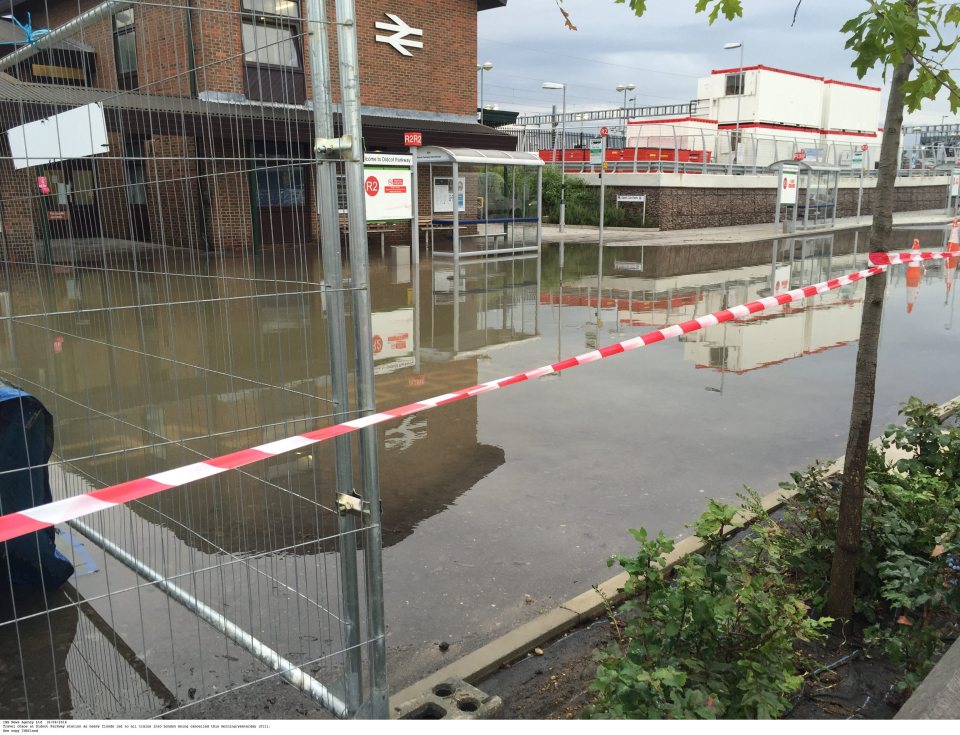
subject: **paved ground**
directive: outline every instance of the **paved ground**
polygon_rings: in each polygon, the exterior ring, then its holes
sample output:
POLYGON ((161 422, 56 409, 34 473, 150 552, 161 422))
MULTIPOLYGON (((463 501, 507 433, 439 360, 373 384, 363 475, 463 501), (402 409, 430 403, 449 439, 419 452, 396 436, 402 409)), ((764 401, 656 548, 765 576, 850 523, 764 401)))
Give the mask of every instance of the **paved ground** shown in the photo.
MULTIPOLYGON (((701 244, 747 243, 772 239, 785 234, 775 232, 773 223, 668 231, 663 232, 656 229, 606 228, 604 234, 604 245, 639 245, 662 246, 701 244)), ((598 239, 598 228, 591 226, 567 225, 561 234, 557 225, 544 223, 542 237, 544 243, 596 243, 598 239)), ((894 213, 894 227, 901 227, 923 225, 940 226, 952 220, 943 209, 894 213)), ((785 236, 801 236, 855 229, 870 226, 871 216, 861 216, 859 224, 856 217, 839 218, 835 227, 809 229, 785 236)))

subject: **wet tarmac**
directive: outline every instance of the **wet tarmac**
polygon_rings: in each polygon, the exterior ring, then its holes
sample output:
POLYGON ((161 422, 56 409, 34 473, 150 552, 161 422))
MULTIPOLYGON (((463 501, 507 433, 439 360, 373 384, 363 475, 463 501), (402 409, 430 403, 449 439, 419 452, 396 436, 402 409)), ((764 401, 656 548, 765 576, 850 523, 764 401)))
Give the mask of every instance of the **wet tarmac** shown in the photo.
MULTIPOLYGON (((769 492, 794 469, 844 453, 863 290, 862 282, 794 305, 404 419, 379 429, 389 681, 397 690, 609 576, 607 557, 631 550, 630 527, 682 536, 710 498, 733 501, 744 485, 769 492)), ((322 272, 316 257, 277 252, 259 260, 160 259, 9 272, 1 299, 0 344, 0 377, 36 394, 58 419, 54 495, 79 493, 328 424, 331 412, 322 272)), ((863 234, 843 234, 724 246, 632 247, 621 243, 605 249, 600 278, 596 245, 549 245, 541 257, 460 265, 424 256, 419 276, 388 258, 371 264, 378 408, 385 409, 528 369, 792 287, 815 283, 865 267, 863 234)), ((323 445, 93 516, 90 524, 326 682, 336 681, 345 666, 338 549, 343 542, 333 509, 332 446, 323 445)), ((190 704, 179 715, 296 717, 317 712, 289 687, 262 681, 270 671, 78 535, 63 534, 62 547, 87 559, 55 613, 0 627, 0 687, 23 694, 1 698, 0 717, 149 717, 190 704)), ((914 270, 891 268, 878 370, 874 434, 896 418, 898 407, 910 394, 937 403, 960 394, 954 372, 960 345, 955 289, 949 291, 942 261, 914 270)), ((898 230, 893 249, 906 249, 916 235, 928 250, 943 246, 945 232, 898 230)))

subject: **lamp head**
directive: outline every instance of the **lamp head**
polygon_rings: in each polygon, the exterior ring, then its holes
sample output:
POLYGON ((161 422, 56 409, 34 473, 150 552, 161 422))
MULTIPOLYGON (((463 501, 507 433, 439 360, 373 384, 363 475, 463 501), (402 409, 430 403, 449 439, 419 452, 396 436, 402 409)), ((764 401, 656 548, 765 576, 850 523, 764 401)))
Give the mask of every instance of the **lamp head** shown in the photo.
POLYGON ((493 64, 488 61, 482 64, 477 66, 477 70, 488 71, 493 70, 493 64))
POLYGON ((723 49, 726 50, 730 50, 740 48, 744 45, 739 41, 737 42, 732 42, 724 44, 723 49))
POLYGON ((564 89, 566 84, 554 82, 545 82, 541 85, 543 89, 564 89))

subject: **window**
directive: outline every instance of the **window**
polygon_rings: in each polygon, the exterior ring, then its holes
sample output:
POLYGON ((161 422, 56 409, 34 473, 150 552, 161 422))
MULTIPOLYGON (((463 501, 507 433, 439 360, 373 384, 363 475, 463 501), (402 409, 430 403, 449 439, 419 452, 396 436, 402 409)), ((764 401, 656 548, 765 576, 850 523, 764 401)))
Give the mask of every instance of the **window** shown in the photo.
POLYGON ((244 58, 247 63, 264 64, 297 69, 301 68, 299 43, 300 27, 299 4, 294 0, 242 0, 243 18, 242 27, 244 58))
POLYGON ((139 86, 136 43, 134 8, 119 12, 113 16, 115 58, 118 87, 125 90, 135 89, 139 86))
POLYGON ((127 183, 127 193, 128 203, 132 205, 143 205, 147 204, 146 195, 145 146, 142 138, 128 138, 125 142, 125 168, 127 183))
POLYGON ((744 72, 738 72, 738 73, 726 75, 726 85, 725 96, 731 96, 739 95, 743 94, 744 82, 744 72))
POLYGON ((300 4, 298 0, 241 0, 242 41, 245 71, 245 93, 249 99, 292 104, 302 104, 306 99, 306 91, 301 40, 302 29, 300 4))
POLYGON ((245 62, 300 69, 299 55, 293 29, 285 27, 257 24, 261 21, 253 22, 244 20, 242 29, 244 56, 245 62))
POLYGON ((257 183, 258 207, 303 207, 305 203, 306 193, 302 166, 280 166, 275 168, 257 170, 257 183))

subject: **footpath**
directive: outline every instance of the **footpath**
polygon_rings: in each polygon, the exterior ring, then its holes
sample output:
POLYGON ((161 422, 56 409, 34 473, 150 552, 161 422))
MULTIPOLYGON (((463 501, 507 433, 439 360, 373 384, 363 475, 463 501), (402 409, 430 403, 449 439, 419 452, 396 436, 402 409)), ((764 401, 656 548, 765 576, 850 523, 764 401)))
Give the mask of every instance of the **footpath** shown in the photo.
MULTIPOLYGON (((390 697, 390 717, 404 717, 416 712, 427 713, 414 718, 444 719, 483 718, 496 717, 501 705, 499 697, 488 697, 470 684, 484 688, 484 681, 500 670, 532 655, 544 655, 542 647, 551 642, 562 644, 564 635, 576 629, 582 630, 598 619, 602 619, 610 605, 617 605, 625 599, 623 588, 628 579, 627 573, 623 572, 457 660, 390 697), (462 706, 463 701, 471 703, 469 708, 462 706)), ((895 719, 960 719, 960 640, 954 642, 931 672, 897 714, 895 719)), ((703 543, 694 535, 678 542, 667 560, 666 569, 670 569, 686 556, 703 550, 703 543)), ((766 512, 773 512, 790 500, 794 491, 780 489, 764 497, 761 502, 766 512)), ((940 407, 941 423, 960 413, 960 396, 940 407)), ((513 678, 508 674, 505 691, 523 688, 525 674, 513 678)), ((842 471, 843 456, 826 467, 828 475, 842 471)), ((750 516, 741 513, 737 521, 750 522, 750 516)), ((888 450, 888 461, 900 458, 892 454, 897 450, 888 450)), ((531 673, 535 676, 542 674, 542 666, 531 673)))
MULTIPOLYGON (((621 228, 604 228, 604 246, 652 246, 703 245, 758 242, 782 238, 815 236, 870 227, 872 216, 863 215, 858 223, 856 217, 838 218, 835 226, 813 228, 791 233, 776 232, 773 223, 667 231, 655 229, 621 228)), ((564 243, 569 244, 595 244, 598 240, 598 230, 597 226, 566 225, 562 234, 557 224, 543 224, 542 229, 542 240, 544 244, 564 243)), ((945 208, 934 210, 894 213, 893 222, 895 228, 931 227, 936 228, 952 221, 952 215, 947 215, 945 208)))

